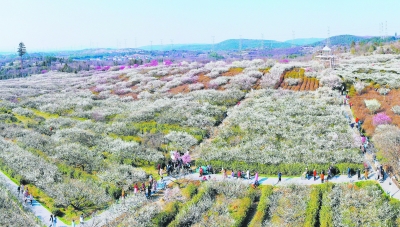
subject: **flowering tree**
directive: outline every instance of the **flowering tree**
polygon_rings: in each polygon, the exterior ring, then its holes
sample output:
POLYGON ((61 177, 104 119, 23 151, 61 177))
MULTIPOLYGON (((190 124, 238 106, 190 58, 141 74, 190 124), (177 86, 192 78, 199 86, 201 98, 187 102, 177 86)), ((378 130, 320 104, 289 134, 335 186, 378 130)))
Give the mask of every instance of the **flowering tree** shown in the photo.
POLYGON ((378 126, 375 131, 375 133, 372 139, 377 148, 385 155, 385 159, 387 162, 393 169, 398 175, 400 172, 399 158, 400 156, 400 130, 398 127, 391 125, 384 124, 378 126))
POLYGON ((378 109, 379 111, 379 109, 381 105, 378 100, 374 99, 370 100, 364 100, 364 102, 366 106, 371 112, 371 113, 375 113, 378 109))
POLYGON ((324 86, 332 88, 340 87, 342 83, 341 79, 336 75, 334 74, 330 74, 327 76, 325 76, 320 79, 320 83, 324 86))
POLYGON ((189 151, 188 151, 183 155, 181 156, 183 157, 181 157, 184 164, 190 163, 191 162, 191 158, 189 154, 189 151))
POLYGON ((172 65, 172 61, 170 60, 165 60, 164 63, 164 65, 168 66, 172 65))
POLYGON ((185 132, 180 132, 172 131, 164 137, 167 139, 168 139, 173 147, 180 151, 189 149, 189 148, 197 143, 197 141, 194 137, 189 134, 185 132))
POLYGON ((392 111, 396 114, 400 115, 400 106, 398 105, 396 105, 392 107, 392 111))
POLYGON ((373 118, 373 124, 376 126, 383 124, 390 124, 391 122, 391 120, 389 116, 382 112, 383 113, 380 113, 376 114, 373 118))
POLYGON ((158 61, 154 59, 154 61, 153 59, 150 63, 150 66, 157 66, 158 65, 158 61))
POLYGON ((357 81, 354 85, 354 87, 357 92, 357 93, 361 94, 364 89, 366 86, 366 84, 365 83, 361 81, 357 81))

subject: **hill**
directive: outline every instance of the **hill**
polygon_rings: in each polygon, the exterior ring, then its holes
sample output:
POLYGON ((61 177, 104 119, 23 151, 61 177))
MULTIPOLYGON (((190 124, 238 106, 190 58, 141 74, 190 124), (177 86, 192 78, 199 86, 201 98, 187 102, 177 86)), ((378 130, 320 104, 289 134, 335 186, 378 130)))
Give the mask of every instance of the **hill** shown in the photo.
MULTIPOLYGON (((230 51, 239 50, 240 43, 240 39, 230 39, 214 44, 214 49, 218 51, 230 51)), ((209 51, 213 48, 213 44, 177 44, 172 46, 174 50, 203 51, 209 51)), ((242 39, 242 49, 255 49, 261 47, 262 40, 258 39, 242 39)), ((264 47, 281 48, 286 48, 291 47, 291 43, 275 41, 276 40, 264 40, 264 47)), ((152 46, 144 46, 138 48, 145 50, 170 50, 172 45, 154 45, 152 46)))
MULTIPOLYGON (((338 36, 333 36, 329 38, 329 41, 331 46, 338 45, 350 45, 352 41, 357 42, 368 39, 369 38, 359 36, 347 35, 340 35, 338 36)), ((312 44, 310 45, 313 46, 325 46, 327 41, 327 39, 326 39, 319 41, 312 44)))
POLYGON ((324 40, 323 38, 297 38, 299 39, 294 39, 285 41, 285 43, 293 44, 298 45, 307 45, 311 44, 324 40))

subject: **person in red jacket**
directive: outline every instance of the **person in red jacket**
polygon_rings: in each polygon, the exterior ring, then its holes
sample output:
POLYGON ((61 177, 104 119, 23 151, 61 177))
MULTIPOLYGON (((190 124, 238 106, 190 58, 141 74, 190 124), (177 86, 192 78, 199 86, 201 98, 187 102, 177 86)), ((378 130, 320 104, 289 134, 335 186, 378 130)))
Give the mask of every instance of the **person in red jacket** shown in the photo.
POLYGON ((322 171, 320 175, 321 181, 321 183, 324 183, 324 173, 322 171))
POLYGON ((314 182, 316 180, 317 172, 315 168, 313 171, 314 182))
POLYGON ((241 177, 241 171, 239 170, 237 174, 237 178, 240 179, 241 177))

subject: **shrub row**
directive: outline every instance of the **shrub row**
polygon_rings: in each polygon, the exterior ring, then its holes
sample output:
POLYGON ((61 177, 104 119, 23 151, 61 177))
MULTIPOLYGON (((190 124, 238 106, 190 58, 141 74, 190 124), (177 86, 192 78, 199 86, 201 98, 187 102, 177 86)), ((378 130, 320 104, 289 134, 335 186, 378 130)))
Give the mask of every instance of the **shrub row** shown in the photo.
MULTIPOLYGON (((247 163, 240 161, 234 161, 228 162, 217 160, 213 160, 209 162, 202 160, 196 160, 196 166, 205 166, 209 164, 216 170, 225 169, 241 170, 244 171, 248 170, 252 172, 257 172, 261 174, 276 175, 280 172, 284 175, 294 176, 296 175, 300 175, 305 172, 305 170, 307 167, 310 175, 314 168, 320 173, 323 169, 326 173, 331 164, 316 164, 294 163, 291 164, 283 163, 277 165, 273 164, 247 163)), ((352 163, 339 163, 331 166, 334 168, 333 172, 335 175, 343 172, 347 172, 347 168, 351 168, 351 173, 354 174, 357 169, 362 169, 364 168, 362 164, 352 163)))
POLYGON ((307 227, 316 227, 317 225, 317 220, 318 212, 320 208, 321 200, 321 192, 318 187, 314 187, 311 191, 310 195, 310 199, 308 202, 306 213, 305 223, 304 226, 307 227))
POLYGON ((176 202, 171 202, 166 205, 163 211, 158 214, 152 219, 152 223, 156 226, 163 227, 163 226, 167 226, 174 218, 178 212, 181 203, 178 201, 174 201, 176 202))
POLYGON ((170 227, 177 227, 181 226, 181 221, 182 215, 179 214, 185 214, 188 209, 193 206, 196 206, 203 197, 204 196, 210 193, 213 193, 211 188, 210 187, 206 187, 206 188, 201 189, 198 194, 193 197, 192 200, 185 204, 185 205, 176 216, 174 220, 167 226, 170 227))
POLYGON ((228 209, 232 218, 233 218, 235 222, 234 227, 238 227, 242 226, 243 222, 248 214, 250 206, 251 206, 252 202, 252 201, 249 197, 245 197, 243 198, 234 200, 229 206, 228 209))
POLYGON ((319 212, 319 226, 324 227, 333 227, 333 218, 332 209, 329 202, 325 202, 325 204, 323 201, 331 199, 329 197, 329 196, 331 189, 332 191, 333 185, 334 184, 328 183, 324 185, 324 188, 321 187, 321 199, 320 203, 322 204, 320 209, 319 212))
POLYGON ((273 186, 269 185, 264 185, 266 186, 262 186, 262 190, 260 200, 255 214, 249 225, 249 226, 260 227, 262 226, 262 222, 263 222, 265 218, 270 204, 269 203, 269 199, 268 199, 272 194, 273 190, 273 186))

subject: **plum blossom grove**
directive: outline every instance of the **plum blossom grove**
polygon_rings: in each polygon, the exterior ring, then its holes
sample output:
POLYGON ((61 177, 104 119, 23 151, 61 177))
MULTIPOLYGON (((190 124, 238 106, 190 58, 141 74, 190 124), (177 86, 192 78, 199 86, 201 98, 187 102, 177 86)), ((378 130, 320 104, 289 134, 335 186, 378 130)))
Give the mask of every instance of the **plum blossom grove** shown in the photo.
MULTIPOLYGON (((268 166, 287 166, 291 168, 300 163, 307 165, 318 164, 324 165, 349 164, 360 165, 363 160, 358 148, 362 144, 356 130, 350 127, 344 115, 349 115, 339 106, 343 101, 336 90, 345 81, 358 88, 364 85, 356 78, 373 79, 394 89, 398 83, 391 68, 395 66, 397 58, 393 61, 383 59, 344 61, 351 66, 332 70, 324 69, 319 62, 278 62, 271 60, 236 61, 231 63, 220 61, 205 64, 182 62, 178 64, 166 61, 163 65, 152 61, 145 67, 113 67, 73 74, 50 71, 40 75, 0 81, 0 169, 16 180, 30 184, 46 196, 47 206, 65 215, 77 211, 105 210, 107 219, 96 220, 103 225, 113 223, 124 226, 136 225, 149 226, 159 217, 165 214, 163 208, 147 202, 143 194, 132 196, 133 184, 147 181, 149 174, 146 170, 171 159, 168 155, 172 151, 175 159, 180 158, 185 164, 192 162, 191 154, 195 153, 199 159, 194 161, 206 164, 215 160, 239 169, 243 163, 268 166), (322 86, 317 91, 297 92, 275 88, 281 83, 282 74, 294 68, 306 68, 304 76, 320 79, 322 86), (375 63, 370 72, 356 71, 370 60, 375 63), (125 205, 113 202, 121 197, 122 191, 126 192, 125 205), (382 78, 373 72, 385 69, 389 77, 382 78)), ((176 188, 167 191, 165 202, 172 203, 178 200, 175 211, 171 226, 184 226, 189 224, 223 226, 240 225, 245 217, 235 213, 238 208, 248 209, 255 198, 246 184, 210 182, 194 191, 192 197, 185 197, 183 190, 176 188), (200 212, 210 211, 212 218, 206 219, 200 212), (220 204, 230 204, 229 208, 220 204)), ((293 217, 307 206, 305 197, 308 188, 294 188, 300 193, 292 197, 294 209, 283 212, 278 192, 271 194, 272 210, 281 212, 277 219, 285 223, 302 223, 293 217)), ((286 82, 295 85, 301 81, 297 78, 287 78, 286 82)), ((269 218, 263 225, 270 225, 269 218)))
POLYGON ((321 88, 318 92, 301 93, 279 90, 260 90, 248 94, 247 99, 238 106, 230 111, 218 135, 209 143, 202 147, 202 159, 207 161, 214 160, 222 160, 226 162, 240 160, 249 163, 277 164, 282 163, 339 163, 343 162, 360 163, 362 159, 357 148, 358 144, 353 140, 355 132, 349 127, 347 121, 342 116, 342 111, 339 106, 340 100, 335 93, 321 88))

